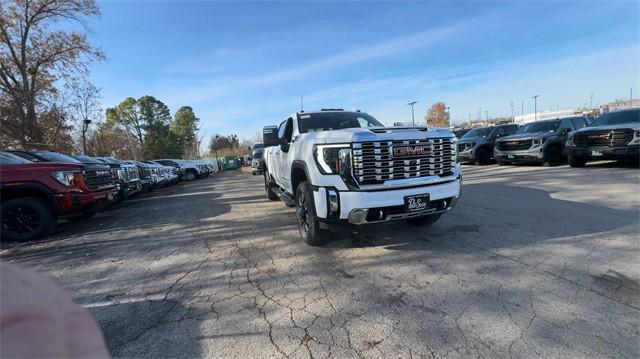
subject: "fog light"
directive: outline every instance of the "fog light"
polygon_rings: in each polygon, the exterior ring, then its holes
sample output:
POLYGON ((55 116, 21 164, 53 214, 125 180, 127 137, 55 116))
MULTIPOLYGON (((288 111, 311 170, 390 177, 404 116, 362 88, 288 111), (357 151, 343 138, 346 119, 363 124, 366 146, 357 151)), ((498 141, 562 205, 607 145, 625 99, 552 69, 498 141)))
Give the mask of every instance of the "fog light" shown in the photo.
POLYGON ((333 217, 339 216, 339 196, 337 190, 331 189, 327 189, 328 216, 333 217))
POLYGON ((447 200, 443 200, 441 203, 440 208, 442 210, 446 209, 448 205, 448 204, 447 200))

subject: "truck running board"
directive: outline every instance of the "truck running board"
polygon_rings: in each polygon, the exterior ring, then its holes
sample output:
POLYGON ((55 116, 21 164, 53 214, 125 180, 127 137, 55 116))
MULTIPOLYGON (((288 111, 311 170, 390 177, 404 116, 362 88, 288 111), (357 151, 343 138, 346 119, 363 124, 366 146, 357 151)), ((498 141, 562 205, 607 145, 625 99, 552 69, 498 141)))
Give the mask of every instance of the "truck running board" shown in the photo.
POLYGON ((279 190, 279 191, 277 194, 278 197, 284 202, 286 206, 291 207, 295 207, 295 202, 293 196, 283 190, 279 190))

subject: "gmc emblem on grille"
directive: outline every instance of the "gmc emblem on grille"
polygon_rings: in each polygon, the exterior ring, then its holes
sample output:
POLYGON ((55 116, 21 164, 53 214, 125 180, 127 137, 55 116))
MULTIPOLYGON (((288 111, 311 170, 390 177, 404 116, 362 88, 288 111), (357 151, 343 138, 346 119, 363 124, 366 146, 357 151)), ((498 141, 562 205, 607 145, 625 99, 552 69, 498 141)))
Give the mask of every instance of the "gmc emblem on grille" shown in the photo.
POLYGON ((432 150, 430 145, 417 145, 413 146, 393 146, 393 157, 397 158, 402 157, 407 157, 424 155, 431 154, 432 150))
POLYGON ((610 139, 611 135, 612 134, 599 134, 597 135, 589 135, 588 138, 591 139, 597 140, 598 139, 602 139, 606 140, 610 139))
POLYGON ((518 141, 505 141, 504 144, 509 145, 517 145, 518 143, 518 141))

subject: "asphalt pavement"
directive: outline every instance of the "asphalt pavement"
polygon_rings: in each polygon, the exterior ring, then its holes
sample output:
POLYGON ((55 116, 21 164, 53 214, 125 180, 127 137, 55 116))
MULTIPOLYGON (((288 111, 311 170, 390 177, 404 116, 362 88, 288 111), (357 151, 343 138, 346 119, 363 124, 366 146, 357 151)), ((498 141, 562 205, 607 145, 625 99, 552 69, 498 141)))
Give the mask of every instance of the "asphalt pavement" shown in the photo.
POLYGON ((640 264, 639 255, 640 171, 636 168, 618 168, 606 163, 582 168, 526 166, 465 166, 462 198, 455 209, 429 228, 408 226, 402 222, 364 227, 350 227, 331 234, 332 240, 324 248, 309 247, 300 240, 293 209, 266 199, 261 177, 235 171, 145 194, 101 213, 87 222, 63 226, 57 235, 41 241, 10 246, 1 252, 2 259, 26 265, 46 273, 72 292, 77 302, 87 306, 100 325, 114 357, 154 358, 167 357, 409 358, 414 357, 535 357, 632 358, 640 356, 640 264))

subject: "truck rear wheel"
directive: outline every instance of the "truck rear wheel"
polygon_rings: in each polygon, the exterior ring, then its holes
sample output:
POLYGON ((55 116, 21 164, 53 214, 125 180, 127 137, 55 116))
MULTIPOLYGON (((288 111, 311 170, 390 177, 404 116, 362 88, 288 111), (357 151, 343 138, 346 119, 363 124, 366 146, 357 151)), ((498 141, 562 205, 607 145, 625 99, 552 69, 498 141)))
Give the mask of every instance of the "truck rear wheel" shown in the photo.
POLYGON ((274 185, 270 180, 268 171, 264 171, 264 180, 265 190, 268 200, 275 201, 279 199, 279 198, 273 189, 274 185))
POLYGON ((2 220, 2 238, 11 241, 24 241, 31 240, 45 236, 55 231, 57 223, 56 218, 47 204, 42 199, 35 197, 22 197, 9 200, 2 204, 1 208, 2 220))
POLYGON ((195 171, 191 170, 188 170, 185 175, 185 179, 188 181, 192 181, 196 179, 197 175, 195 171))
POLYGON ((430 225, 438 221, 441 216, 441 214, 434 214, 436 215, 432 215, 415 218, 409 219, 407 221, 409 224, 418 226, 425 225, 430 225))
POLYGON ((301 236, 308 245, 314 246, 318 246, 324 243, 324 239, 323 232, 320 228, 319 222, 315 210, 315 205, 312 191, 308 182, 304 181, 297 186, 295 202, 296 204, 296 214, 301 236))

